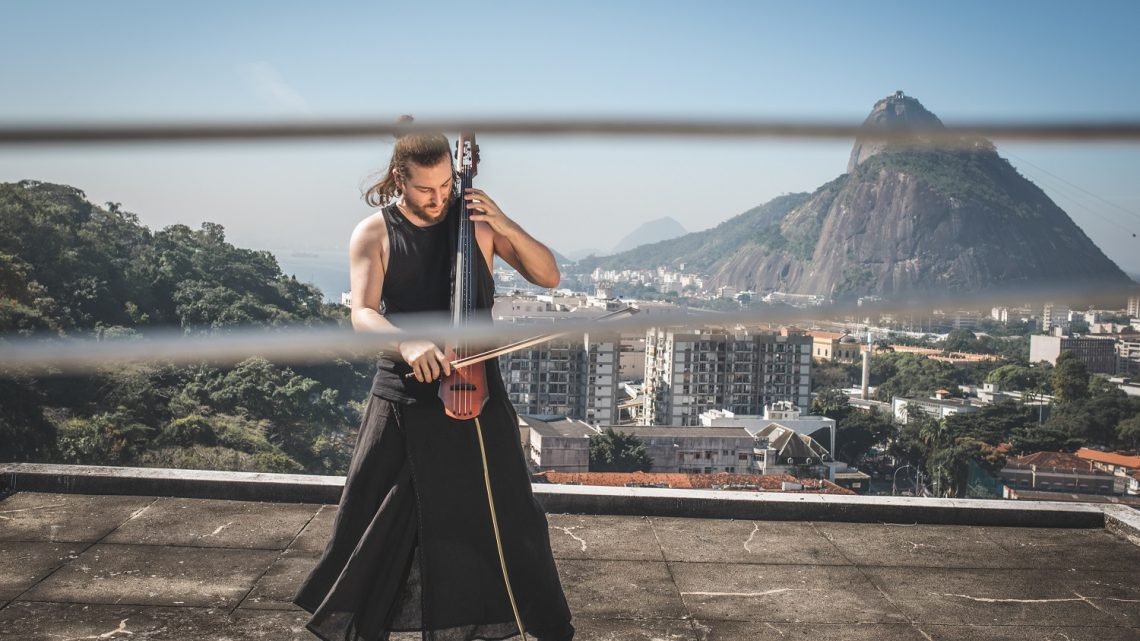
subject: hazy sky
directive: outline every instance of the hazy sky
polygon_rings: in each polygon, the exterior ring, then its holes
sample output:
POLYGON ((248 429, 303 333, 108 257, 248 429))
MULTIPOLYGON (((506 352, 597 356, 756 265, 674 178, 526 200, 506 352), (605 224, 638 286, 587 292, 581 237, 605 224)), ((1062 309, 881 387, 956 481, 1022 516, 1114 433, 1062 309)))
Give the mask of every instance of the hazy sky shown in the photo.
MULTIPOLYGON (((1140 118, 1140 3, 960 2, 602 2, 528 3, 466 2, 58 2, 6 3, 0 51, 0 122, 249 119, 432 116, 717 116, 863 120, 875 101, 901 88, 946 121, 1140 118)), ((589 247, 609 248, 644 221, 670 215, 691 231, 707 228, 786 191, 809 191, 844 172, 851 143, 482 137, 483 162, 476 182, 536 236, 562 252, 589 247)), ((96 202, 117 201, 154 229, 173 223, 221 222, 234 243, 255 248, 326 250, 343 249, 353 225, 370 211, 360 200, 360 189, 391 153, 390 140, 364 139, 355 142, 226 144, 35 149, 0 147, 0 182, 27 178, 75 185, 96 202)), ((1140 272, 1140 162, 1140 145, 1007 145, 998 140, 999 152, 1050 194, 1106 253, 1128 271, 1140 272)))

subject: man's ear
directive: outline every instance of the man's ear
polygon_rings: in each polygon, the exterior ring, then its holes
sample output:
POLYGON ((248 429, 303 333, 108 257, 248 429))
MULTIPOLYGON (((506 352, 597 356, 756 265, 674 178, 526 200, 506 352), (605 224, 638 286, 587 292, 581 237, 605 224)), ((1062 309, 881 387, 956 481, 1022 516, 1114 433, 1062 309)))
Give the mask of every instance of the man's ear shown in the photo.
POLYGON ((397 169, 391 169, 391 175, 396 185, 402 193, 404 190, 404 181, 397 169))

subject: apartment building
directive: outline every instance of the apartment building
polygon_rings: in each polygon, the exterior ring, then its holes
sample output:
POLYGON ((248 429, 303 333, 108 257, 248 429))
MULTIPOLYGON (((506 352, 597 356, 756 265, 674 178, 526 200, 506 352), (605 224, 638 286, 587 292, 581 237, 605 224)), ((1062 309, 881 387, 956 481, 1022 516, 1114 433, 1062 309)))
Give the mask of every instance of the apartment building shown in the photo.
POLYGON ((1109 337, 1088 335, 1084 336, 1057 336, 1031 335, 1030 362, 1035 363, 1044 360, 1054 365, 1059 354, 1066 351, 1074 352, 1085 365, 1090 373, 1116 374, 1118 358, 1115 339, 1109 337))
POLYGON ((1140 333, 1131 333, 1129 334, 1120 334, 1116 336, 1117 374, 1132 377, 1140 377, 1140 333))
POLYGON ((1055 328, 1059 328, 1066 333, 1070 327, 1070 322, 1069 317, 1070 311, 1067 305, 1051 303, 1045 303, 1042 313, 1042 331, 1049 332, 1055 328))
MULTIPOLYGON (((588 343, 582 334, 554 340, 499 356, 499 362, 509 400, 520 415, 557 415, 584 421, 592 425, 618 423, 618 394, 620 343, 619 336, 590 333, 588 343)), ((497 300, 493 312, 497 322, 534 325, 536 335, 544 333, 557 320, 595 318, 608 312, 604 307, 589 304, 588 300, 563 297, 511 297, 497 300)))
POLYGON ((760 415, 765 407, 780 401, 788 401, 806 415, 810 401, 810 373, 813 339, 800 331, 786 328, 779 331, 709 330, 696 332, 657 328, 647 330, 643 425, 698 426, 701 413, 716 409, 726 409, 736 414, 760 415))
POLYGON ((508 397, 519 414, 540 415, 559 415, 593 424, 617 424, 618 379, 617 367, 620 345, 616 339, 591 335, 588 349, 581 340, 555 340, 500 356, 499 360, 508 397))

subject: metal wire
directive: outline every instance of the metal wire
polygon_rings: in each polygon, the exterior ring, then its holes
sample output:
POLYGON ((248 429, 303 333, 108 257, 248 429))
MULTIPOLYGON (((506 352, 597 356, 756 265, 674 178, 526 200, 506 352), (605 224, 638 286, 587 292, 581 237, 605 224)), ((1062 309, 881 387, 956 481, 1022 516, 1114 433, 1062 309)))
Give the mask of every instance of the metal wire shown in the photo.
POLYGON ((87 123, 12 124, 0 126, 0 145, 53 145, 145 143, 199 143, 229 141, 269 141, 377 137, 417 132, 466 131, 505 136, 624 136, 629 137, 855 139, 952 147, 971 146, 978 137, 1011 141, 1113 143, 1140 141, 1140 121, 1061 121, 1033 123, 1001 122, 965 124, 956 126, 897 129, 824 121, 632 118, 585 119, 559 118, 462 118, 398 123, 387 120, 341 120, 257 122, 121 124, 87 123))
POLYGON ((335 358, 365 360, 390 347, 394 340, 429 340, 441 344, 451 341, 471 344, 475 348, 492 348, 541 333, 564 332, 571 337, 577 334, 606 335, 643 332, 654 327, 698 332, 777 329, 782 326, 809 327, 814 324, 847 323, 888 314, 900 317, 930 317, 932 309, 957 310, 961 309, 988 310, 993 306, 1040 305, 1053 301, 1115 309, 1129 296, 1139 295, 1137 287, 1076 286, 996 291, 977 295, 922 295, 903 300, 869 305, 844 304, 807 308, 777 307, 728 313, 693 309, 662 310, 650 308, 635 316, 607 321, 603 330, 585 313, 540 326, 512 323, 474 324, 459 329, 435 313, 406 318, 401 331, 357 333, 346 327, 326 328, 246 326, 189 334, 180 329, 158 329, 131 337, 109 340, 77 337, 0 335, 0 373, 9 376, 99 372, 136 363, 233 365, 254 356, 278 363, 323 363, 335 358))
MULTIPOLYGON (((428 131, 467 131, 508 136, 626 136, 633 137, 851 139, 943 147, 971 147, 981 138, 1043 142, 1134 143, 1140 140, 1140 121, 984 123, 957 126, 897 129, 825 122, 760 120, 627 118, 587 119, 466 118, 408 123, 374 120, 135 124, 29 124, 0 126, 0 146, 13 146, 295 140, 373 137, 428 131)), ((159 330, 120 340, 0 335, 0 374, 17 375, 94 372, 138 362, 233 364, 257 355, 278 362, 325 362, 335 357, 358 358, 390 346, 396 333, 354 333, 348 329, 272 328, 260 326, 187 334, 180 330, 159 330)), ((1112 308, 1137 291, 1130 287, 1109 288, 1078 284, 992 292, 979 296, 955 296, 927 293, 872 307, 844 306, 804 309, 774 307, 762 311, 721 313, 687 310, 670 313, 656 312, 610 323, 606 333, 635 332, 663 326, 682 328, 709 325, 727 328, 772 326, 849 318, 861 318, 879 314, 929 315, 932 308, 984 309, 992 305, 1052 301, 1101 303, 1112 308)), ((427 339, 442 343, 447 339, 491 346, 534 335, 533 327, 509 324, 457 328, 433 318, 406 325, 415 328, 398 333, 400 340, 427 339)), ((553 322, 554 331, 592 333, 587 321, 570 320, 553 322)))

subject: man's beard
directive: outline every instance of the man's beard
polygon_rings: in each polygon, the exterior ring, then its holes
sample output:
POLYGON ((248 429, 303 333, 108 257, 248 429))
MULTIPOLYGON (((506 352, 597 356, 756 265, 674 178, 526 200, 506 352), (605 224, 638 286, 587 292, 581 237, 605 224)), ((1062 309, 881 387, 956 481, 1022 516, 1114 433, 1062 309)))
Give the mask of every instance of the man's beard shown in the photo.
POLYGON ((408 211, 416 217, 422 220, 431 221, 438 219, 449 209, 454 200, 454 195, 450 193, 439 210, 433 212, 413 205, 407 198, 403 199, 403 205, 408 211))

